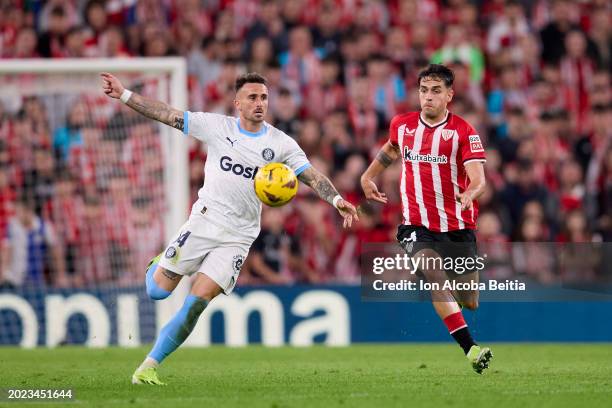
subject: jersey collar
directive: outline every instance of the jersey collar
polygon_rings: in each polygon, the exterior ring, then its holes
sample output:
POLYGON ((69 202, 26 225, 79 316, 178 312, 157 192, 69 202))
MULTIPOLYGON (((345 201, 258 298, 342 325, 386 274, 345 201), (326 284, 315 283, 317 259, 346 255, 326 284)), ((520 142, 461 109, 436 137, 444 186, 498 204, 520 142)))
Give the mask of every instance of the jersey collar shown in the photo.
POLYGON ((444 124, 449 120, 450 116, 450 111, 447 110, 444 119, 438 123, 432 124, 427 123, 422 117, 420 111, 419 114, 419 121, 425 126, 429 128, 434 128, 444 124))
POLYGON ((240 126, 240 118, 237 118, 237 126, 240 133, 249 137, 258 137, 262 136, 266 133, 268 129, 267 125, 264 121, 262 127, 258 132, 251 132, 244 129, 240 126))

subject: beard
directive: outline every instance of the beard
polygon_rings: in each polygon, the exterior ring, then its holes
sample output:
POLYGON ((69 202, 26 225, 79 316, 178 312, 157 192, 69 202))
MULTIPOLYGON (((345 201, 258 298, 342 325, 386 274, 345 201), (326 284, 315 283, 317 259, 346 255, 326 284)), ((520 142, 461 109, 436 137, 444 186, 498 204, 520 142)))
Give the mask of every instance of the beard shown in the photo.
POLYGON ((248 116, 247 119, 253 122, 263 122, 264 120, 265 114, 263 113, 259 114, 262 116, 258 116, 258 114, 254 113, 248 116))

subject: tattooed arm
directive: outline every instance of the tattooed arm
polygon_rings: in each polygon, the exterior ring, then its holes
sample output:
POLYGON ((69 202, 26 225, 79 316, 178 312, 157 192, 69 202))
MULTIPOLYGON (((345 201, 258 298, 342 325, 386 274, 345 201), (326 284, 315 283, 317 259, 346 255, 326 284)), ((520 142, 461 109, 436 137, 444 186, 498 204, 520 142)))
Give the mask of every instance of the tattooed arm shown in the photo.
MULTIPOLYGON (((145 116, 173 127, 182 131, 184 130, 184 112, 173 108, 165 103, 151 99, 133 92, 126 104, 126 105, 145 116)), ((104 82, 103 87, 104 92, 109 96, 113 98, 119 99, 125 90, 119 79, 108 73, 102 73, 101 75, 104 82)))
POLYGON ((126 105, 147 117, 166 124, 182 131, 184 130, 184 112, 171 107, 165 103, 158 101, 133 93, 126 105))
POLYGON ((319 196, 322 199, 333 205, 333 200, 335 196, 339 195, 339 193, 328 178, 313 167, 309 167, 298 176, 298 179, 313 189, 319 196))
MULTIPOLYGON (((334 205, 334 198, 340 195, 329 179, 313 167, 309 167, 298 176, 298 179, 313 189, 318 194, 320 198, 332 205, 334 205)), ((354 218, 357 222, 358 220, 357 212, 354 206, 349 202, 341 198, 335 203, 335 207, 343 218, 344 219, 343 224, 344 227, 350 227, 354 218)))
POLYGON ((377 187, 373 179, 381 173, 385 169, 391 165, 399 156, 400 154, 398 146, 394 145, 389 142, 387 142, 378 153, 375 159, 361 177, 361 185, 367 199, 377 201, 383 203, 387 202, 386 194, 380 192, 377 187))

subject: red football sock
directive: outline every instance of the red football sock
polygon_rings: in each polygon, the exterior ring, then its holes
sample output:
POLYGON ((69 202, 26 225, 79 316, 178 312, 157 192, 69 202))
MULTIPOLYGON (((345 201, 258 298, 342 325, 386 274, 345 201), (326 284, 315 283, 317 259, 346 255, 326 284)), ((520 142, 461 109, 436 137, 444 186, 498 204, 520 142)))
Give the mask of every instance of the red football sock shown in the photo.
POLYGON ((461 312, 457 312, 450 315, 443 319, 445 324, 448 328, 449 332, 463 350, 466 355, 471 347, 476 344, 471 336, 464 318, 461 312))
POLYGON ((458 330, 462 328, 467 327, 467 325, 461 312, 457 312, 447 316, 444 320, 443 320, 450 334, 452 334, 458 330))

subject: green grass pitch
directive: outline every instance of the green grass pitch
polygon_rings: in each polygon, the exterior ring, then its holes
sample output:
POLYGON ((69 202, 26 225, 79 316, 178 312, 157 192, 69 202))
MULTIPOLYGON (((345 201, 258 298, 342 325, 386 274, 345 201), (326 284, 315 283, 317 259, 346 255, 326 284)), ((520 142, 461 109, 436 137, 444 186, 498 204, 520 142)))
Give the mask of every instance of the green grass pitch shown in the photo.
MULTIPOLYGON (((255 346, 240 348, 181 348, 165 362, 160 371, 160 378, 170 384, 164 387, 130 385, 131 374, 149 349, 87 349, 78 347, 26 350, 0 347, 0 387, 35 388, 73 388, 77 401, 73 403, 28 403, 22 405, 29 407, 42 406, 157 407, 360 407, 495 407, 612 407, 612 344, 573 345, 525 344, 493 344, 494 357, 491 368, 483 377, 473 373, 458 347, 450 344, 428 345, 384 345, 379 344, 334 348, 267 348, 255 346)), ((15 407, 23 404, 0 401, 0 406, 15 407)))

